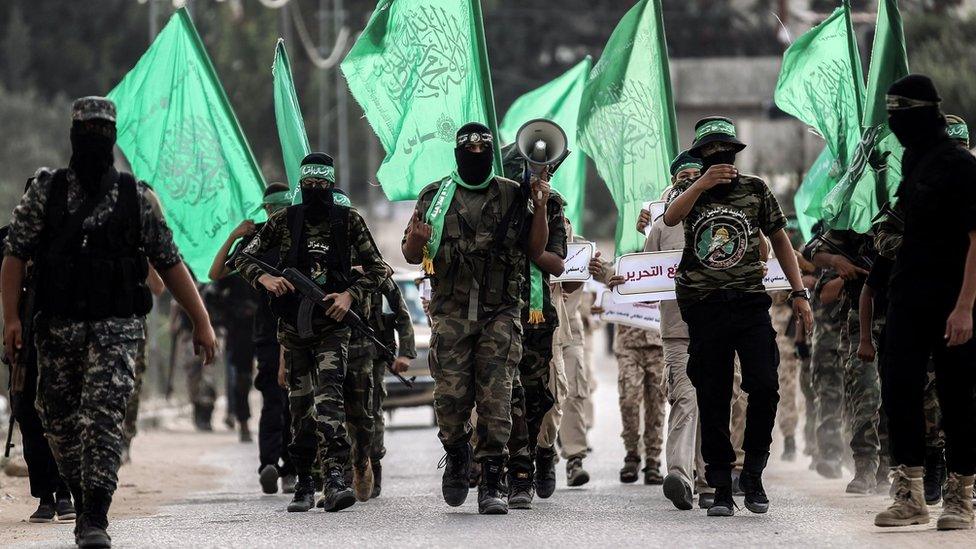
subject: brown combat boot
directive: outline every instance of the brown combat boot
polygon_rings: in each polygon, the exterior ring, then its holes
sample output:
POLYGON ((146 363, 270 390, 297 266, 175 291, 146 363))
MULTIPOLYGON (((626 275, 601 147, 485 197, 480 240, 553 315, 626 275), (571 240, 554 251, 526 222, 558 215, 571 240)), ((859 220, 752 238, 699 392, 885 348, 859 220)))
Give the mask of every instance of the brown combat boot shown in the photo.
POLYGON ((924 497, 924 467, 908 467, 901 465, 893 470, 894 482, 893 480, 894 500, 887 510, 876 515, 875 525, 881 527, 891 527, 924 524, 929 523, 929 516, 924 497))
POLYGON ((356 498, 359 502, 367 502, 372 496, 374 485, 374 478, 373 471, 370 459, 367 458, 363 464, 354 465, 353 470, 353 488, 356 498))
POLYGON ((937 522, 937 530, 974 529, 974 514, 972 497, 974 482, 974 476, 962 476, 955 473, 950 473, 943 495, 943 510, 937 522))

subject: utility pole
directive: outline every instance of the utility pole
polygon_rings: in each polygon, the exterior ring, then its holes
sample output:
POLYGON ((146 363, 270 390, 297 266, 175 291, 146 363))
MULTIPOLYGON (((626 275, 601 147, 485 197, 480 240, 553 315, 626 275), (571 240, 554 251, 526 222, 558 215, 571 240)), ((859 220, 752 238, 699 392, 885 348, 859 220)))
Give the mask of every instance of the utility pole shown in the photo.
POLYGON ((280 8, 280 35, 285 41, 286 45, 292 45, 292 39, 293 37, 290 16, 291 18, 290 8, 289 4, 286 4, 280 8))
MULTIPOLYGON (((335 77, 334 91, 336 96, 339 170, 339 184, 351 192, 353 183, 350 179, 349 142, 349 131, 347 101, 347 92, 341 72, 337 64, 333 69, 335 77)), ((343 0, 334 0, 333 23, 334 36, 338 37, 345 22, 346 15, 343 4, 343 0)))
MULTIPOLYGON (((325 69, 319 69, 318 125, 318 151, 327 152, 329 143, 328 136, 328 117, 329 113, 327 95, 327 90, 328 76, 325 69)), ((327 16, 326 9, 326 0, 319 0, 319 6, 317 15, 319 28, 319 45, 320 55, 324 57, 328 54, 327 50, 328 44, 328 29, 326 23, 327 16)))
POLYGON ((148 0, 149 6, 148 5, 149 43, 152 43, 158 33, 158 7, 157 0, 148 0))

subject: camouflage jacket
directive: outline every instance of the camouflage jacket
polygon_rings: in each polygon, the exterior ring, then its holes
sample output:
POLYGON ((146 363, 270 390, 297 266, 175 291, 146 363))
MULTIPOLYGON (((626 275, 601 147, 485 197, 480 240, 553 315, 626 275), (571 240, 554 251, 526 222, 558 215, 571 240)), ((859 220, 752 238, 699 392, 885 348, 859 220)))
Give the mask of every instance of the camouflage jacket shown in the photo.
MULTIPOLYGON (((387 274, 386 267, 363 218, 355 209, 351 209, 348 218, 348 238, 356 263, 362 267, 363 275, 355 279, 347 291, 353 297, 353 309, 361 310, 369 293, 375 291, 387 274)), ((292 241, 291 232, 288 226, 287 208, 272 215, 266 224, 247 246, 244 251, 251 255, 262 257, 270 250, 277 250, 280 258, 288 257, 292 241)), ((310 276, 314 281, 327 275, 326 255, 330 245, 330 225, 327 219, 319 223, 310 223, 306 217, 304 222, 312 266, 310 276)), ((263 287, 258 281, 259 277, 266 273, 241 254, 235 261, 235 266, 243 277, 255 288, 264 291, 263 287)), ((279 333, 295 336, 295 329, 283 322, 279 322, 279 333)))
MULTIPOLYGON (((396 355, 415 359, 417 355, 412 320, 406 303, 395 281, 388 277, 381 284, 378 291, 370 293, 367 302, 366 322, 374 329, 381 340, 386 340, 392 330, 396 332, 398 349, 396 355), (392 320, 393 326, 387 326, 388 318, 384 313, 384 299, 393 311, 392 320)), ((350 340, 349 360, 366 356, 374 358, 377 356, 374 343, 361 334, 353 333, 350 340)))
MULTIPOLYGON (((564 260, 567 255, 567 234, 564 213, 565 201, 554 191, 547 202, 548 239, 545 250, 558 256, 564 260)), ((523 327, 527 329, 552 329, 559 325, 558 315, 554 305, 552 292, 548 282, 550 275, 543 271, 543 313, 546 321, 541 324, 533 325, 528 323, 529 314, 530 286, 530 262, 526 260, 525 279, 522 289, 522 319, 523 327)))
MULTIPOLYGON (((516 182, 496 176, 484 192, 483 207, 480 212, 469 211, 461 195, 480 191, 469 191, 459 186, 454 197, 446 212, 440 246, 433 260, 434 272, 430 277, 432 290, 429 313, 432 318, 447 316, 461 317, 473 320, 505 314, 518 318, 520 313, 521 291, 524 278, 527 218, 509 220, 508 224, 502 227, 510 207, 524 199, 516 182)), ((441 183, 435 182, 422 190, 415 206, 416 216, 424 218, 441 183)), ((524 211, 531 212, 531 202, 524 211)))
MULTIPOLYGON (((769 236, 786 226, 786 220, 776 199, 764 181, 754 176, 740 175, 737 182, 702 193, 683 222, 685 237, 685 245, 676 280, 676 292, 679 304, 690 304, 701 300, 716 290, 734 290, 753 293, 765 292, 763 281, 763 264, 760 255, 761 232, 769 236)), ((669 207, 693 182, 678 183, 668 202, 669 207)))

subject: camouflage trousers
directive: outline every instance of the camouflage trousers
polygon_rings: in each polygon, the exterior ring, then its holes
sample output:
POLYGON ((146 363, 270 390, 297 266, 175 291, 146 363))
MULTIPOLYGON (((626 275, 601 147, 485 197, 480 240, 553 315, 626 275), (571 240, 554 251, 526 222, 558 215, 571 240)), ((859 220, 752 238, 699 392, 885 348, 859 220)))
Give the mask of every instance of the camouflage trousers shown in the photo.
POLYGON ((377 461, 382 459, 386 456, 385 439, 385 424, 384 403, 387 393, 384 381, 387 369, 385 361, 378 359, 374 359, 372 363, 373 389, 371 402, 373 419, 373 428, 370 446, 372 460, 377 461))
POLYGON ((343 396, 346 421, 346 428, 351 448, 351 461, 356 464, 362 464, 373 455, 372 446, 375 425, 373 411, 373 395, 374 391, 373 362, 372 356, 366 355, 349 359, 348 366, 344 382, 344 391, 343 396))
POLYGON ((140 341, 146 336, 140 318, 113 318, 101 321, 79 322, 54 319, 38 321, 36 336, 39 374, 36 406, 61 475, 70 486, 86 491, 96 490, 115 491, 124 443, 123 430, 126 403, 133 389, 136 357, 140 341))
POLYGON ((792 311, 788 306, 774 305, 770 312, 777 335, 776 340, 780 355, 780 363, 778 373, 779 392, 780 396, 776 417, 781 432, 784 437, 794 437, 798 422, 797 392, 799 377, 799 363, 796 356, 794 338, 787 334, 788 325, 792 317, 792 311))
POLYGON ((522 340, 522 355, 514 378, 511 399, 512 427, 511 435, 507 444, 509 455, 509 469, 533 472, 539 434, 544 418, 555 403, 555 398, 549 387, 551 362, 553 357, 553 340, 554 328, 530 328, 525 330, 522 340))
POLYGON ((662 347, 657 346, 638 349, 626 349, 622 352, 617 352, 619 404, 623 428, 621 434, 627 454, 639 454, 639 445, 642 438, 646 467, 650 469, 659 469, 663 440, 665 401, 664 362, 662 347), (641 408, 643 404, 643 435, 641 431, 641 408))
POLYGON ((816 394, 814 391, 812 380, 812 362, 808 347, 807 352, 805 357, 798 356, 799 374, 798 384, 801 392, 804 398, 804 454, 808 456, 819 458, 819 451, 817 450, 816 435, 817 415, 816 394))
POLYGON ((566 358, 561 345, 555 344, 553 348, 553 356, 550 362, 548 391, 553 396, 553 403, 544 416, 537 439, 537 447, 554 452, 564 415, 565 403, 567 399, 568 385, 566 366, 566 358))
POLYGON ((450 447, 468 443, 471 437, 471 412, 477 406, 477 441, 474 452, 475 459, 480 462, 492 457, 504 457, 512 429, 512 406, 513 378, 522 354, 522 327, 516 311, 480 320, 471 320, 461 317, 438 315, 433 318, 429 360, 431 374, 434 379, 434 408, 439 430, 438 436, 444 447, 450 447))
POLYGON ((202 358, 195 355, 192 334, 189 330, 181 330, 175 335, 178 339, 177 344, 178 360, 182 364, 187 376, 187 387, 189 400, 194 407, 212 410, 216 400, 216 387, 214 365, 204 365, 202 358))
POLYGON ((942 420, 940 407, 937 393, 934 363, 930 360, 928 366, 924 399, 925 430, 926 434, 926 447, 934 449, 945 449, 945 434, 942 428, 942 420))
MULTIPOLYGON (((845 413, 848 419, 848 428, 851 434, 850 445, 856 465, 869 471, 876 471, 881 463, 882 446, 887 450, 887 436, 882 444, 882 429, 880 425, 881 391, 879 372, 876 361, 865 362, 856 357, 860 331, 859 312, 852 309, 848 313, 846 328, 849 342, 845 364, 844 387, 845 413)), ((884 326, 884 321, 879 319, 872 322, 872 335, 876 348, 879 343, 884 326)))
POLYGON ((325 331, 314 338, 304 339, 284 335, 280 338, 284 351, 286 374, 289 386, 289 408, 292 420, 292 440, 289 446, 289 452, 299 475, 310 475, 316 461, 320 461, 324 470, 343 469, 349 460, 350 448, 346 430, 346 416, 344 400, 345 382, 347 375, 346 355, 350 331, 347 327, 336 327, 325 331))
POLYGON ((139 342, 136 357, 134 371, 134 388, 132 394, 127 403, 123 429, 124 429, 124 444, 127 449, 131 446, 131 442, 137 433, 138 414, 141 397, 141 393, 143 381, 147 367, 146 340, 148 334, 145 320, 143 326, 144 334, 144 338, 139 342))
POLYGON ((817 420, 816 437, 818 450, 822 459, 837 461, 842 459, 843 447, 841 430, 842 425, 844 375, 844 359, 842 355, 848 347, 843 322, 828 315, 825 307, 816 307, 815 312, 815 324, 813 338, 811 364, 811 378, 814 392, 816 396, 817 420))

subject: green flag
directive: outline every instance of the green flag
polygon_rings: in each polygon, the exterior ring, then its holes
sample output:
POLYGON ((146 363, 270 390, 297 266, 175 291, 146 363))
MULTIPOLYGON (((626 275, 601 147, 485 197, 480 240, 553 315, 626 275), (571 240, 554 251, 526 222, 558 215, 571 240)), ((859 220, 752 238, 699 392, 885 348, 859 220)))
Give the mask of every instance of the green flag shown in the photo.
POLYGON ((556 79, 518 98, 509 109, 502 121, 499 129, 503 143, 512 143, 522 125, 532 119, 541 118, 549 119, 560 125, 566 133, 571 154, 560 166, 551 181, 552 187, 559 192, 567 202, 565 214, 572 224, 577 235, 582 233, 583 206, 586 178, 586 167, 585 154, 577 149, 577 126, 580 102, 584 85, 592 67, 592 60, 588 57, 556 79))
MULTIPOLYGON (((367 25, 341 65, 351 93, 358 101, 387 154, 376 176, 390 201, 415 199, 422 188, 451 174, 457 168, 454 154, 456 130, 469 121, 484 123, 498 136, 488 59, 479 0, 380 0, 367 25)), ((502 174, 499 140, 495 138, 495 174, 502 174)))
POLYGON ((807 172, 799 188, 794 196, 794 208, 799 228, 805 241, 809 241, 812 237, 812 228, 820 219, 819 206, 825 194, 829 189, 831 167, 835 164, 836 160, 832 155, 829 148, 825 147, 821 153, 807 172))
POLYGON ((817 130, 825 140, 828 148, 838 164, 832 171, 836 179, 820 181, 831 186, 847 167, 860 136, 860 122, 863 110, 864 85, 859 56, 850 21, 850 4, 845 1, 842 7, 837 8, 826 20, 797 39, 785 52, 774 96, 775 103, 781 109, 817 130))
POLYGON ((660 0, 642 0, 627 12, 612 34, 599 61, 589 75, 581 99, 578 135, 580 148, 593 160, 617 207, 616 255, 638 251, 643 248, 644 237, 635 230, 636 220, 644 202, 657 199, 670 180, 669 165, 678 152, 678 138, 660 0))
POLYGON ((296 93, 290 65, 283 39, 278 39, 272 70, 273 80, 275 114, 284 167, 286 172, 288 184, 294 194, 299 185, 299 171, 302 159, 311 151, 299 102, 296 93))
POLYGON ((867 92, 867 103, 862 124, 863 134, 847 171, 841 180, 823 200, 824 219, 833 227, 853 230, 863 233, 868 231, 874 218, 884 203, 891 201, 901 179, 901 159, 903 148, 888 128, 885 100, 886 91, 891 84, 909 73, 901 18, 896 0, 880 0, 878 9, 877 22, 870 63, 867 92))
POLYGON ((192 21, 184 8, 176 12, 135 66, 108 95, 117 105, 118 145, 132 166, 134 174, 154 187, 183 258, 200 280, 205 280, 215 254, 231 230, 242 221, 262 202, 264 179, 192 21))

